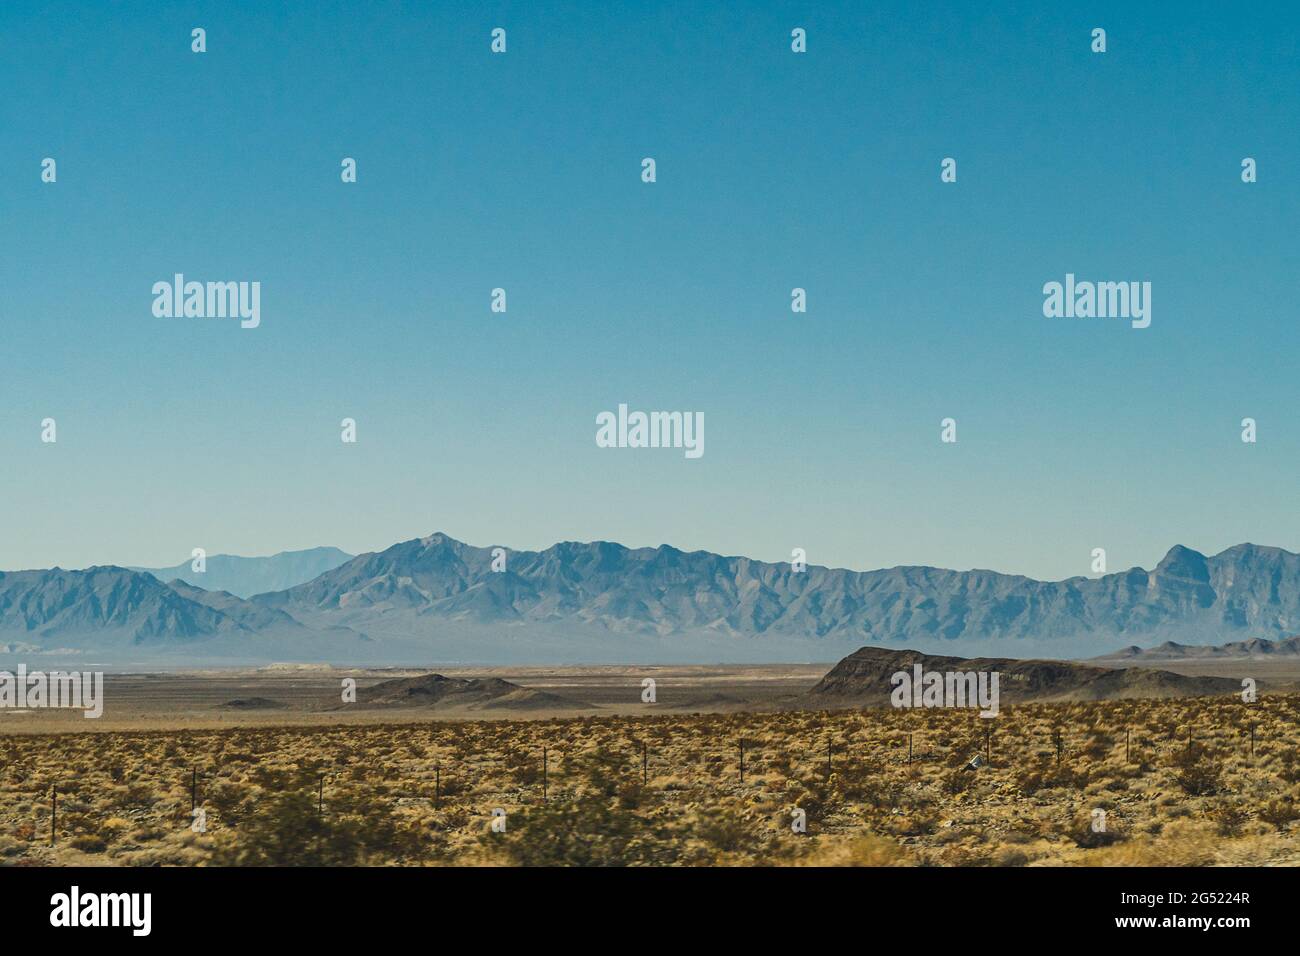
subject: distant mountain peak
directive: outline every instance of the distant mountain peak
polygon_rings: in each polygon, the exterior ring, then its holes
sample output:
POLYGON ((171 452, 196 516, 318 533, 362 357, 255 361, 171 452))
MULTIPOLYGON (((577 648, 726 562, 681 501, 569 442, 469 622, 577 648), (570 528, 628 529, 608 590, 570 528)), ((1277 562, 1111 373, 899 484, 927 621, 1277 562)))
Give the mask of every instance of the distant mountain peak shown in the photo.
POLYGON ((1161 560, 1155 569, 1157 573, 1176 570, 1197 572, 1205 570, 1207 557, 1200 552, 1182 545, 1174 545, 1161 560))
POLYGON ((350 560, 352 555, 333 547, 318 547, 299 551, 282 551, 267 557, 253 557, 225 554, 214 554, 206 557, 204 572, 195 571, 190 561, 166 568, 134 568, 130 570, 146 572, 163 581, 181 580, 192 586, 215 591, 226 591, 242 598, 251 598, 254 594, 283 590, 309 580, 350 560))
POLYGON ((1117 653, 1104 655, 1094 659, 1100 662, 1112 662, 1120 660, 1152 661, 1182 659, 1201 659, 1205 658, 1246 660, 1261 657, 1300 657, 1300 635, 1293 635, 1279 639, 1252 638, 1220 645, 1186 645, 1170 641, 1149 648, 1131 647, 1117 653))

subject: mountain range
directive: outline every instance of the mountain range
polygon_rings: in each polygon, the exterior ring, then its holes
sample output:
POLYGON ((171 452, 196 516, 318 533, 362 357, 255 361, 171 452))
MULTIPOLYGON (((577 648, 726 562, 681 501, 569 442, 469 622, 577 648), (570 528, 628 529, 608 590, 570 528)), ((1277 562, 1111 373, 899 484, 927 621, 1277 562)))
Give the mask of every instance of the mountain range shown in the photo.
POLYGON ((1269 640, 1260 638, 1231 642, 1220 645, 1185 645, 1170 640, 1149 648, 1131 645, 1119 651, 1094 658, 1098 663, 1117 664, 1141 663, 1150 661, 1203 660, 1248 660, 1294 658, 1300 657, 1300 635, 1280 640, 1269 640))
POLYGON ((0 641, 101 652, 112 646, 134 655, 174 649, 191 657, 373 661, 458 661, 520 663, 828 660, 865 644, 1015 656, 1088 657, 1171 640, 1209 643, 1282 638, 1300 629, 1300 554, 1246 543, 1210 556, 1177 545, 1150 571, 1134 568, 1105 576, 1048 582, 990 571, 903 567, 863 572, 812 566, 797 572, 790 565, 669 547, 629 548, 611 542, 561 543, 539 552, 475 547, 437 533, 348 559, 300 584, 247 596, 120 567, 0 573, 0 641), (504 556, 504 570, 494 570, 494 551, 504 556))

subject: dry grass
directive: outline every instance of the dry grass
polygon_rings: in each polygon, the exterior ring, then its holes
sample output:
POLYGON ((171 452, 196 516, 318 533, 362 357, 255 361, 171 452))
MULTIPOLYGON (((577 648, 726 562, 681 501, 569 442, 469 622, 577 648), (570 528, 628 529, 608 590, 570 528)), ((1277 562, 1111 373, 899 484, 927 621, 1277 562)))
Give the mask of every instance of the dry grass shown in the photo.
POLYGON ((1293 841, 1300 804, 1300 696, 1270 696, 1251 706, 1229 698, 1022 706, 984 722, 969 711, 884 711, 569 718, 552 720, 23 735, 0 740, 0 861, 13 864, 457 865, 1132 865, 1290 864, 1300 860, 1293 841), (207 832, 190 830, 190 768, 198 768, 207 832), (992 764, 969 768, 992 726, 992 764), (59 786, 56 845, 50 846, 50 791, 59 786), (490 832, 493 808, 506 810, 506 833, 490 832), (807 834, 791 832, 793 809, 806 813, 807 834), (543 801, 542 748, 547 748, 547 799, 543 801), (739 780, 739 741, 745 745, 745 780, 739 780), (1095 810, 1106 811, 1105 831, 1093 826, 1095 810), (1256 753, 1250 754, 1250 724, 1256 724, 1256 753), (642 744, 650 757, 643 777, 642 744))

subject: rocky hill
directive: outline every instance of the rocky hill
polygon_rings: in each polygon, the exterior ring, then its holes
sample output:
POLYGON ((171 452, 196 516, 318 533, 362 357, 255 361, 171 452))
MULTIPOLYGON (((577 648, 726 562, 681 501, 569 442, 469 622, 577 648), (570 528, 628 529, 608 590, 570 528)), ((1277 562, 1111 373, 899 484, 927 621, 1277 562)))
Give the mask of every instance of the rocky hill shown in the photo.
POLYGON ((923 672, 998 672, 1000 706, 1036 701, 1087 701, 1134 698, 1168 698, 1239 693, 1243 687, 1239 680, 1217 677, 1189 677, 1151 668, 1106 668, 1064 661, 934 656, 908 650, 894 651, 866 646, 843 659, 806 694, 802 704, 830 708, 848 706, 889 706, 893 675, 899 672, 914 674, 915 665, 920 664, 923 672))

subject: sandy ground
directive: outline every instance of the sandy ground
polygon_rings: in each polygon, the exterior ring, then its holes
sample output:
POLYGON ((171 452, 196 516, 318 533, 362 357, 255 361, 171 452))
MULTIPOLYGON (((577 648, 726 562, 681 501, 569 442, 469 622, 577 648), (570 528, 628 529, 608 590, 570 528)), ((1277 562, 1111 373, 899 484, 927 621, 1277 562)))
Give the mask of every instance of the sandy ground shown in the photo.
POLYGON ((104 679, 104 714, 98 719, 87 719, 78 711, 45 709, 23 711, 0 709, 0 734, 156 729, 207 729, 244 726, 287 726, 424 722, 432 720, 539 719, 568 716, 646 714, 648 705, 642 702, 642 680, 655 680, 657 713, 716 713, 775 710, 813 686, 833 665, 823 664, 737 666, 673 666, 525 668, 438 668, 445 677, 498 678, 575 701, 574 708, 516 709, 367 707, 341 704, 342 679, 353 678, 359 690, 389 679, 419 675, 429 671, 408 669, 354 670, 292 666, 261 669, 159 674, 107 674, 104 679), (260 706, 235 706, 231 701, 263 701, 260 706))
POLYGON ((1163 670, 1188 676, 1211 676, 1230 677, 1239 679, 1247 677, 1279 683, 1300 681, 1300 658, 1285 658, 1278 660, 1256 659, 1210 659, 1127 661, 1096 660, 1087 663, 1110 667, 1140 666, 1150 669, 1163 670))
MULTIPOLYGON (((264 668, 104 675, 104 716, 87 720, 78 710, 0 710, 0 734, 128 730, 213 729, 238 727, 309 726, 427 722, 431 720, 545 719, 578 716, 644 716, 649 712, 664 714, 768 712, 787 709, 834 665, 828 662, 808 664, 739 665, 508 667, 439 667, 437 673, 458 678, 497 678, 572 700, 574 707, 463 708, 342 705, 342 680, 352 678, 360 690, 390 679, 431 673, 421 668, 344 669, 309 665, 276 665, 264 668), (654 679, 657 701, 650 710, 642 700, 642 680, 654 679)), ((1281 684, 1300 681, 1300 660, 1165 660, 1142 665, 1192 676, 1252 677, 1282 690, 1281 684)))

